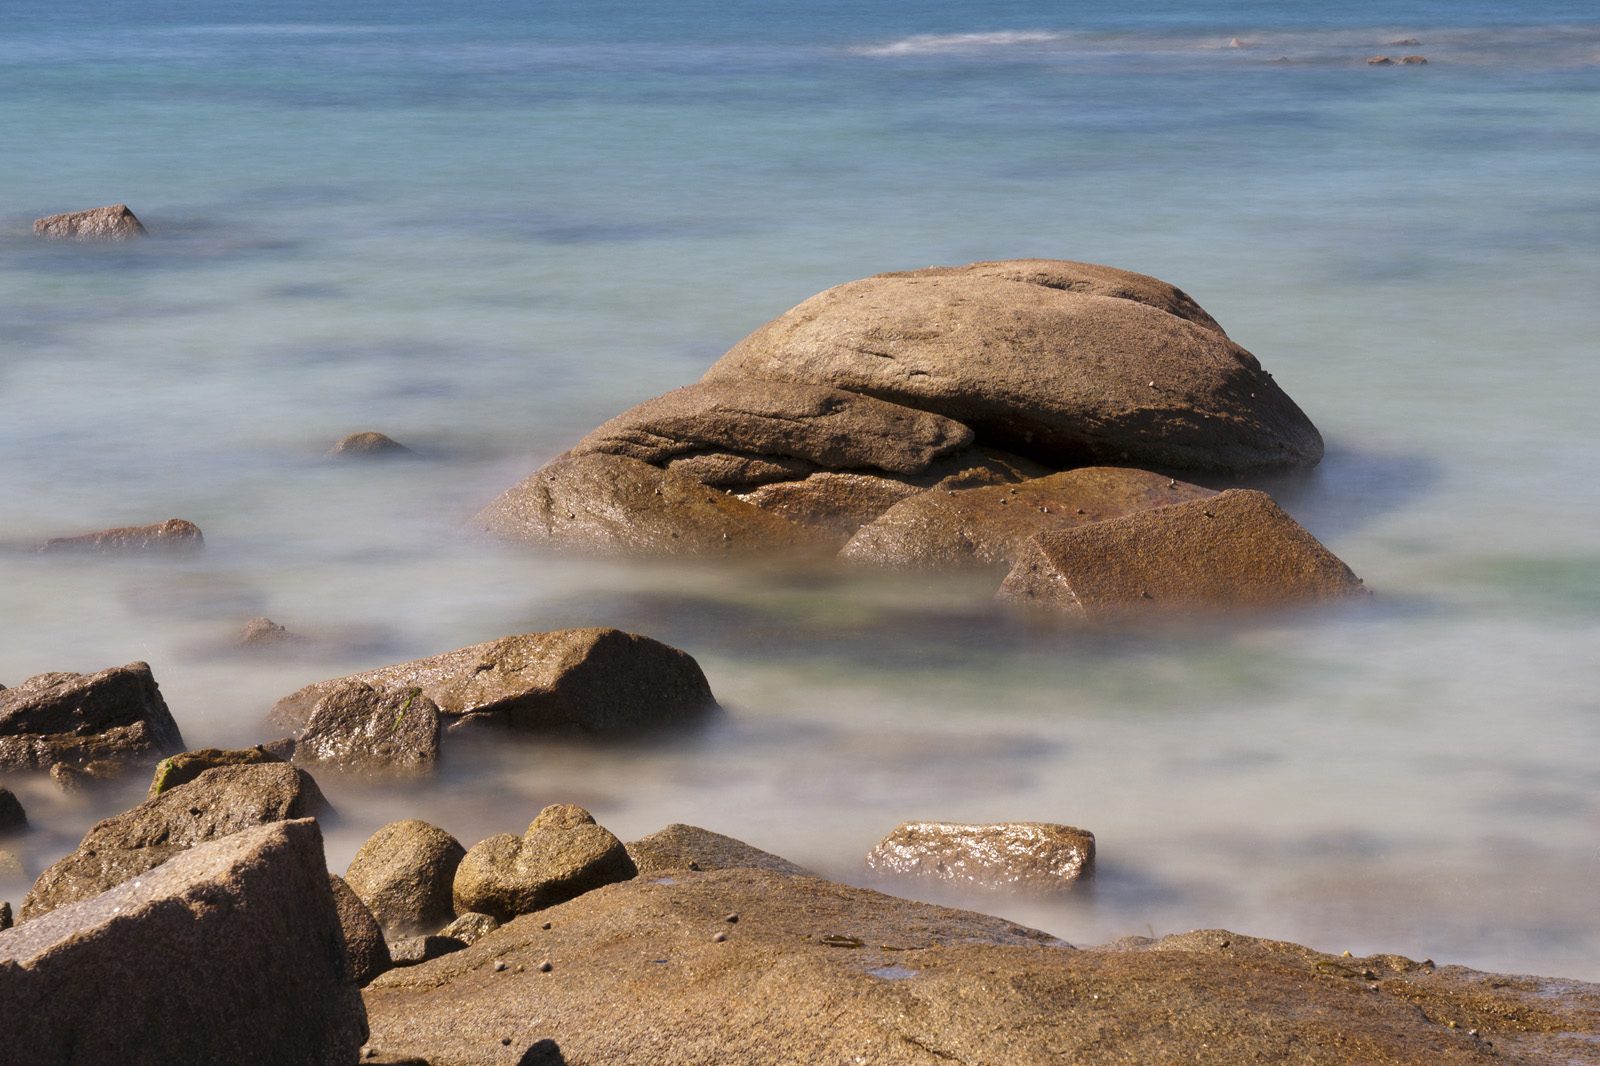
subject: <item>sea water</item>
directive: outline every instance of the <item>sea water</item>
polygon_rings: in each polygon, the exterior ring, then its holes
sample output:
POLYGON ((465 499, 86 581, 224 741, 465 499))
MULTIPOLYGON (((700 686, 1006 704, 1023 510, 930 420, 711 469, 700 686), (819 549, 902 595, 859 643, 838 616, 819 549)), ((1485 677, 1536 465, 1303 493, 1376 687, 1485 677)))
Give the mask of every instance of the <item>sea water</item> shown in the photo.
MULTIPOLYGON (((515 633, 600 623, 654 635, 697 656, 726 714, 673 741, 609 747, 549 742, 451 751, 436 783, 389 789, 330 779, 329 864, 338 870, 383 821, 423 816, 464 840, 522 828, 545 802, 579 802, 626 839, 681 821, 737 836, 830 876, 860 882, 867 848, 903 819, 1064 821, 1098 835, 1100 878, 1067 902, 975 901, 1079 943, 1219 926, 1336 951, 1393 951, 1488 969, 1600 979, 1600 499, 1594 472, 1600 369, 1600 23, 1589 3, 947 3, 670 4, 40 3, 8 0, 0 25, 0 539, 9 544, 183 516, 205 530, 204 555, 171 563, 0 552, 0 681, 148 660, 191 747, 266 740, 265 708, 305 683, 515 633), (698 376, 741 336, 823 287, 884 271, 1028 255, 1104 263, 1154 275, 1185 288, 1269 368, 1328 438, 1325 463, 1279 498, 1375 590, 1371 608, 1220 630, 1113 637, 1034 629, 989 604, 992 583, 540 557, 483 543, 467 524, 475 510, 607 417, 698 376), (117 246, 44 245, 30 236, 34 217, 125 201, 147 224, 149 239, 117 246), (411 463, 329 463, 320 456, 341 435, 383 430, 421 455, 411 463), (243 654, 231 641, 258 615, 311 639, 291 653, 243 654), (1427 65, 1367 65, 1414 53, 1427 65)), ((36 827, 20 846, 28 877, 73 847, 86 826, 136 795, 65 796, 44 780, 9 774, 36 827)))

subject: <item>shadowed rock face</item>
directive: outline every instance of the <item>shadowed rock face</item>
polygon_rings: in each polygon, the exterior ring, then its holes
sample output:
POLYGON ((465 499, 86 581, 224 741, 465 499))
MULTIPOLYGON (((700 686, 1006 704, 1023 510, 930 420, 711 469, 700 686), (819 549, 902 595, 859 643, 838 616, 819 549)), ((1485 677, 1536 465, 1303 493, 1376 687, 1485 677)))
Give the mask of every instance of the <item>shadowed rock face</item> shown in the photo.
POLYGON ((1360 579, 1261 491, 1230 490, 1215 497, 1142 512, 1069 530, 1035 534, 1002 584, 998 598, 1090 620, 1108 620, 1222 610, 1263 610, 1369 596, 1360 579))
POLYGON ((1334 1066, 1571 1061, 1563 1054, 1593 1054, 1580 1036, 1561 1049, 1562 1033, 1600 1033, 1600 987, 1500 978, 1388 956, 1352 959, 1216 931, 1082 951, 999 918, 913 902, 813 878, 752 869, 681 870, 610 885, 508 924, 462 952, 378 979, 366 997, 374 1045, 385 1062, 409 1055, 455 1066, 512 1063, 538 1052, 572 1064, 870 1063, 1147 1064, 1267 1062, 1334 1066))
POLYGON ((38 549, 43 552, 81 552, 185 554, 201 550, 204 546, 202 531, 192 522, 181 519, 170 519, 162 523, 137 527, 120 527, 71 537, 51 538, 38 549))
POLYGON ((62 1066, 170 1066, 177 1063, 227 1063, 239 1066, 345 1066, 356 1062, 367 1032, 364 1008, 350 968, 324 862, 317 823, 308 819, 251 829, 194 849, 145 876, 0 934, 0 1018, 6 1019, 4 1061, 62 1066))
POLYGON ((454 837, 440 828, 418 819, 406 819, 383 826, 361 846, 345 873, 346 880, 390 937, 404 937, 436 933, 455 916, 452 897, 455 874, 466 851, 454 837))
POLYGON ((46 240, 101 241, 120 241, 144 237, 148 231, 125 204, 110 206, 50 216, 36 220, 34 224, 34 236, 46 240))
POLYGON ((0 836, 21 832, 27 828, 27 820, 25 812, 19 800, 9 789, 0 786, 0 836))
POLYGON ((503 921, 556 904, 609 883, 636 876, 637 870, 625 847, 612 833, 597 824, 589 813, 574 805, 557 804, 543 809, 520 839, 509 834, 493 835, 469 850, 458 868, 454 881, 454 903, 458 913, 485 913, 503 921))
POLYGON ((865 859, 866 870, 875 877, 938 882, 957 889, 1002 890, 1037 896, 1053 896, 1068 892, 1081 880, 1093 877, 1095 848, 1093 833, 1073 827, 1048 823, 1009 823, 974 825, 928 822, 905 822, 873 847, 865 859))
POLYGON ((336 875, 329 873, 329 881, 342 932, 353 981, 358 985, 364 985, 392 966, 389 951, 381 928, 367 907, 343 879, 336 875))
POLYGON ((1249 353, 1232 342, 1186 294, 1153 278, 1093 265, 1044 260, 1021 260, 881 275, 839 286, 807 300, 741 341, 706 373, 703 384, 785 381, 831 386, 944 415, 973 428, 979 441, 1057 467, 1114 463, 1239 473, 1311 466, 1322 456, 1322 441, 1314 426, 1249 353))
POLYGON ((0 689, 0 768, 46 769, 59 762, 77 766, 100 761, 148 763, 183 750, 184 743, 146 663, 138 662, 89 674, 51 673, 37 675, 12 688, 0 689))

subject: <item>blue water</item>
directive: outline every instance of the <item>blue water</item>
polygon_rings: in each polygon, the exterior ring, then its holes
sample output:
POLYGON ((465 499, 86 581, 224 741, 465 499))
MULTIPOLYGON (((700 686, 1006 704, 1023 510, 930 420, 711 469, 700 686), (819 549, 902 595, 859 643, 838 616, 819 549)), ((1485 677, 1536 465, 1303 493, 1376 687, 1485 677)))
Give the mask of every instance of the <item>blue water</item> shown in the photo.
MULTIPOLYGON (((905 818, 1061 820, 1098 833, 1103 876, 1095 894, 1063 907, 983 902, 1078 943, 1215 925, 1344 951, 1392 950, 1485 968, 1600 979, 1600 919, 1589 900, 1600 868, 1600 495, 1592 486, 1600 324, 1600 22, 1589 4, 991 4, 636 5, 79 3, 10 3, 0 23, 0 541, 11 543, 181 515, 205 529, 204 559, 167 565, 0 555, 0 681, 147 659, 192 745, 256 742, 266 706, 303 683, 512 633, 599 622, 654 634, 696 654, 730 713, 714 730, 664 747, 599 750, 543 745, 455 761, 436 786, 405 793, 328 784, 345 817, 328 838, 335 867, 382 821, 422 815, 472 841, 524 825, 545 801, 581 801, 625 837, 684 820, 730 833, 846 880, 874 840, 905 818), (1378 591, 1374 611, 1225 633, 1116 642, 1029 631, 987 606, 988 589, 964 580, 789 580, 766 573, 533 558, 479 544, 461 529, 473 511, 608 416, 698 375, 742 335, 820 289, 879 271, 1027 255, 1086 260, 1147 272, 1184 287, 1267 366, 1325 433, 1328 460, 1283 502, 1378 591), (124 201, 152 233, 138 245, 74 248, 34 242, 34 217, 124 201), (373 468, 321 462, 333 439, 378 428, 423 453, 422 462, 373 468), (318 640, 302 655, 242 656, 230 636, 260 614, 318 640), (1428 65, 1369 67, 1367 57, 1411 55, 1428 65)), ((44 781, 8 778, 40 827, 21 848, 32 875, 116 801, 65 798, 44 781)))

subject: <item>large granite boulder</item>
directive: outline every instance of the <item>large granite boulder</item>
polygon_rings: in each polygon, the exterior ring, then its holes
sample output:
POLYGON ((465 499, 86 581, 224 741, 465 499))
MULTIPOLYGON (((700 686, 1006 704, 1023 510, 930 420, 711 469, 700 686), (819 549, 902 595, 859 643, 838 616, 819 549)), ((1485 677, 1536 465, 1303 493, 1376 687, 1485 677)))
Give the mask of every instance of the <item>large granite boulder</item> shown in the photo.
POLYGON ((1078 528, 1037 534, 1031 539, 997 593, 1000 599, 1093 621, 1231 610, 1261 610, 1364 597, 1370 595, 1356 575, 1261 491, 1232 489, 1212 498, 1148 510, 1078 528))
POLYGON ((440 748, 442 721, 438 708, 418 687, 377 689, 362 681, 346 681, 329 687, 315 703, 304 730, 296 738, 292 761, 313 766, 329 766, 345 772, 372 774, 425 774, 434 771, 440 748))
POLYGON ((787 860, 731 837, 698 827, 674 822, 660 831, 624 845, 640 876, 667 870, 709 870, 731 868, 760 868, 788 874, 810 875, 809 871, 787 860))
POLYGON ((368 1034, 363 1002, 352 975, 325 867, 320 832, 313 820, 297 820, 251 829, 193 849, 143 877, 0 933, 0 1018, 5 1019, 3 1061, 57 1066, 171 1066, 176 1063, 227 1063, 233 1066, 351 1066, 368 1034))
POLYGON ((704 674, 691 656, 653 639, 610 628, 586 628, 507 637, 436 656, 309 685, 278 701, 268 716, 278 726, 299 731, 308 724, 318 700, 343 683, 360 682, 381 690, 419 688, 452 726, 468 721, 505 725, 518 730, 576 732, 590 734, 625 733, 693 719, 716 706, 704 674))
POLYGON ((125 203, 109 206, 49 216, 35 220, 33 228, 34 236, 45 240, 98 241, 120 241, 140 238, 148 234, 145 228, 125 203))
POLYGON ((840 551, 840 559, 902 569, 1010 568, 1034 533, 1069 528, 1159 506, 1215 496, 1215 491, 1143 470, 1108 467, 1085 467, 1014 484, 922 493, 902 501, 859 529, 840 551))
POLYGON ((551 906, 609 883, 634 877, 638 872, 623 843, 596 822, 588 812, 573 805, 559 804, 544 808, 521 838, 508 834, 493 835, 469 850, 457 869, 454 881, 454 904, 458 913, 485 913, 502 921, 551 906))
POLYGON ((80 767, 90 762, 147 763, 184 750, 184 742, 146 663, 136 662, 87 675, 61 672, 36 675, 11 688, 0 689, 0 768, 32 770, 49 768, 59 763, 80 767))
POLYGON ((1592 1062, 1594 1036, 1600 1033, 1600 987, 1569 982, 1506 979, 1389 956, 1352 958, 1216 931, 1081 950, 1003 919, 906 900, 812 878, 741 868, 640 878, 603 887, 550 909, 513 921, 464 950, 418 967, 381 976, 365 996, 378 1061, 416 1057, 451 1066, 552 1062, 663 1066, 716 1063, 1002 1063, 1012 1066, 1270 1062, 1326 1066, 1592 1062))
POLYGON ((342 878, 330 873, 328 877, 343 936, 352 978, 357 985, 365 985, 392 965, 387 943, 380 925, 360 898, 342 878))
POLYGON ((113 553, 184 554, 198 551, 204 547, 203 533, 194 523, 181 519, 170 519, 164 522, 146 526, 113 528, 75 536, 48 539, 38 550, 45 552, 75 552, 84 551, 113 553))
POLYGON ((385 824, 362 845, 346 870, 345 879, 390 937, 407 937, 436 933, 455 917, 452 893, 456 872, 466 852, 460 843, 447 832, 422 820, 410 819, 385 824))
POLYGON ((875 878, 931 882, 958 890, 1007 891, 1042 897, 1061 895, 1094 875, 1095 840, 1092 832, 1053 823, 1001 823, 976 825, 930 822, 905 822, 877 843, 865 858, 866 871, 875 878))
POLYGON ((744 338, 701 379, 705 384, 781 381, 830 386, 947 416, 973 428, 979 441, 1058 467, 1109 463, 1239 473, 1309 466, 1321 459, 1323 445, 1317 430, 1251 354, 1235 344, 1185 293, 1155 279, 1102 266, 1049 260, 1019 260, 886 274, 839 286, 813 297, 744 338))
POLYGON ((98 894, 152 869, 193 846, 263 824, 315 816, 328 807, 314 780, 301 769, 281 763, 255 765, 223 766, 207 770, 190 782, 166 790, 126 812, 101 821, 91 828, 75 851, 44 870, 23 901, 20 917, 25 921, 98 894))

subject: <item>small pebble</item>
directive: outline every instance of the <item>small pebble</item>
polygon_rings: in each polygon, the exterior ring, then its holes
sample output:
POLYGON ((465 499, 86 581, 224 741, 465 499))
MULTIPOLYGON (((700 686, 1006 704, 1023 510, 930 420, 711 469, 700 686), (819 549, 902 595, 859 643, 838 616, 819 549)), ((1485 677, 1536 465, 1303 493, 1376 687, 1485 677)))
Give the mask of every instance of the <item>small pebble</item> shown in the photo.
POLYGON ((497 960, 493 966, 494 972, 503 972, 508 968, 508 964, 503 960, 497 960))
POLYGON ((545 930, 550 930, 552 927, 552 923, 548 921, 542 924, 541 928, 545 930))
POLYGON ((734 913, 731 913, 726 916, 724 920, 729 923, 734 923, 738 922, 739 918, 738 914, 734 913))
POLYGON ((717 932, 712 938, 713 942, 724 942, 728 939, 726 933, 722 932, 717 932))
POLYGON ((503 1037, 500 1042, 504 1046, 509 1046, 511 1043, 511 1038, 507 1037, 503 1037))
POLYGON ((540 962, 538 968, 540 972, 550 972, 553 968, 551 962, 547 960, 540 962))

